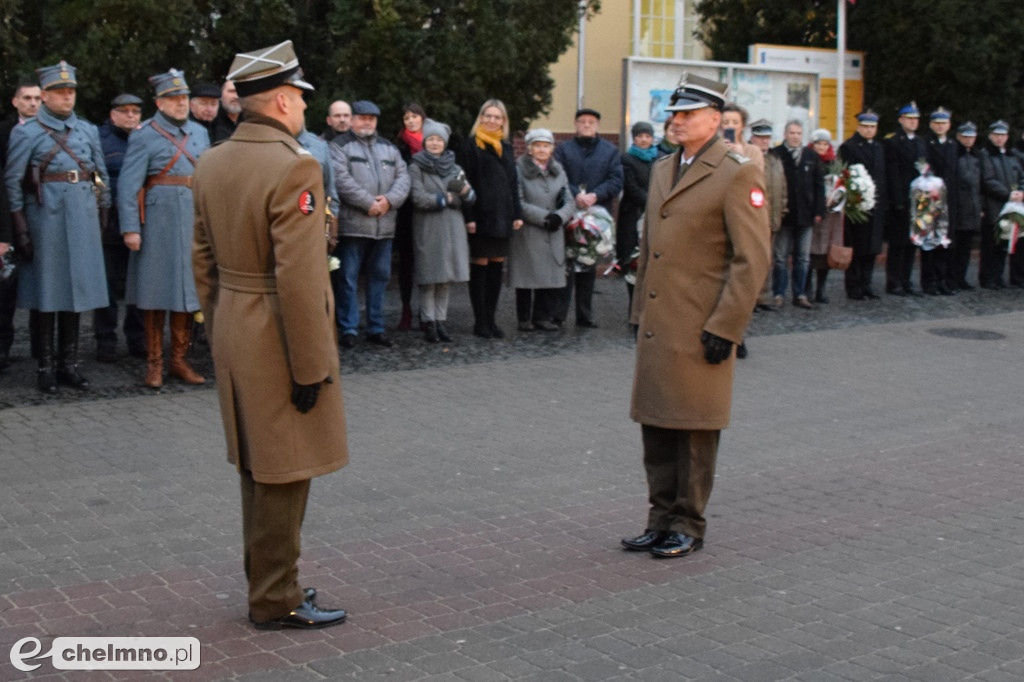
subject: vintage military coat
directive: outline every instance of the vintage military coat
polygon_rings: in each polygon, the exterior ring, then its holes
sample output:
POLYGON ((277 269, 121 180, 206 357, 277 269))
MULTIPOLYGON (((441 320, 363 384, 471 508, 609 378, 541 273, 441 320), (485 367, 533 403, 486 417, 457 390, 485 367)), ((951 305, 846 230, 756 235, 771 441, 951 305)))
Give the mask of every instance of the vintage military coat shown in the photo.
POLYGON ((37 117, 12 130, 9 143, 5 182, 11 212, 24 211, 34 249, 34 259, 20 267, 17 306, 46 312, 65 311, 80 312, 108 306, 108 301, 98 208, 110 206, 109 183, 97 127, 73 114, 63 121, 42 105, 37 117), (33 166, 39 166, 58 145, 46 130, 61 136, 67 133, 66 145, 89 170, 98 172, 103 184, 95 187, 91 177, 62 148, 55 153, 44 171, 48 174, 68 173, 69 182, 45 182, 40 185, 41 205, 34 190, 25 192, 22 181, 33 166))
MULTIPOLYGON (((148 177, 160 174, 177 152, 175 145, 156 130, 154 124, 173 137, 196 160, 210 145, 207 129, 190 120, 179 127, 158 111, 153 118, 142 123, 141 127, 129 136, 128 147, 119 178, 117 201, 121 234, 141 232, 141 250, 130 253, 125 300, 143 310, 168 310, 178 312, 193 312, 199 309, 191 258, 194 212, 192 188, 182 185, 155 185, 147 189, 144 202, 145 225, 141 221, 138 193, 144 186, 148 177)), ((169 177, 192 177, 194 165, 183 152, 165 174, 169 177)))
POLYGON ((257 482, 276 484, 294 482, 331 472, 347 464, 347 448, 334 315, 334 303, 328 276, 322 170, 312 155, 282 128, 259 118, 241 123, 232 137, 204 153, 195 172, 194 195, 196 213, 193 260, 198 296, 210 334, 229 462, 249 469, 257 482), (304 415, 289 402, 293 382, 311 384, 325 380, 314 408, 304 415))
POLYGON ((680 159, 679 151, 658 161, 653 168, 641 244, 631 321, 639 325, 630 417, 639 423, 665 428, 693 430, 718 430, 729 425, 735 355, 718 365, 707 364, 700 338, 704 330, 737 344, 741 342, 770 265, 770 235, 763 172, 745 157, 730 154, 721 139, 715 139, 693 162, 677 184, 673 182, 680 159))

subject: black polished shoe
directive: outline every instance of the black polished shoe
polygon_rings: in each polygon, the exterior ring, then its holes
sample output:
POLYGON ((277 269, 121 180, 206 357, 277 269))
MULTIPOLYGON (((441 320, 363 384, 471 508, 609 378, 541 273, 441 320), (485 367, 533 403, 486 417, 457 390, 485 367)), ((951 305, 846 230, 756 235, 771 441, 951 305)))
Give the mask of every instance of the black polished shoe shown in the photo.
POLYGON ((257 622, 253 621, 255 628, 261 630, 279 630, 285 628, 312 629, 318 629, 340 624, 345 622, 347 615, 346 611, 339 609, 320 609, 308 599, 288 614, 280 618, 267 621, 257 622))
POLYGON ((493 337, 490 327, 488 324, 481 322, 474 324, 473 334, 480 338, 489 339, 493 337))
POLYGON ((945 296, 953 296, 957 293, 955 289, 944 285, 938 288, 938 294, 945 296))
POLYGON ((366 338, 369 343, 383 347, 389 348, 393 346, 393 342, 382 333, 375 333, 373 334, 369 334, 366 338))
POLYGON ((37 386, 40 391, 47 394, 57 394, 57 385, 56 374, 53 369, 39 369, 37 372, 37 386))
POLYGON ((344 334, 341 336, 340 343, 341 347, 347 349, 351 349, 355 347, 356 343, 356 334, 344 334))
POLYGON ((492 321, 489 325, 489 329, 491 337, 497 339, 504 339, 505 335, 503 331, 492 321))
POLYGON ((655 545, 650 548, 651 554, 658 558, 672 558, 686 555, 701 549, 703 545, 703 539, 695 538, 679 532, 670 532, 662 542, 655 545))
POLYGON ((864 289, 863 296, 868 299, 875 300, 879 300, 881 297, 871 289, 864 289))
POLYGON ((905 287, 904 290, 905 294, 912 297, 922 297, 924 294, 919 291, 914 290, 912 287, 905 287))
POLYGON ((924 289, 923 292, 925 295, 934 296, 938 296, 939 292, 938 288, 933 288, 929 287, 924 289))
POLYGON ((970 291, 975 289, 975 287, 967 282, 966 280, 962 280, 957 282, 957 287, 962 290, 966 291, 970 291))
POLYGON ((897 288, 887 287, 886 292, 887 294, 895 296, 902 297, 907 295, 905 291, 901 289, 897 288))
POLYGON ((867 299, 866 295, 862 293, 848 293, 846 297, 850 300, 862 301, 867 299))
POLYGON ((576 323, 576 327, 583 328, 598 328, 598 326, 593 320, 583 319, 577 319, 576 323))
POLYGON ((655 531, 648 529, 641 535, 633 538, 625 538, 621 540, 621 544, 624 549, 628 551, 649 551, 652 547, 661 543, 665 540, 670 533, 667 531, 655 531))

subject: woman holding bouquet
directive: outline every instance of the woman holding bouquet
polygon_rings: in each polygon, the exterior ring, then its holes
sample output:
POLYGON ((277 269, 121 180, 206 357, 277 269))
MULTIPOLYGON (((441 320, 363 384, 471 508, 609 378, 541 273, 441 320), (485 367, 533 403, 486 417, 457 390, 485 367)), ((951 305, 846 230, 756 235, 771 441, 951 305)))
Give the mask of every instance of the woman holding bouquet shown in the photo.
POLYGON ((549 130, 540 128, 529 131, 526 136, 527 152, 518 160, 519 197, 525 223, 523 228, 512 235, 509 271, 510 286, 515 288, 518 325, 520 331, 557 331, 558 327, 552 322, 553 306, 566 283, 565 263, 566 259, 565 237, 563 228, 573 217, 574 205, 564 168, 552 158, 554 150, 554 136, 549 130))
POLYGON ((516 166, 512 148, 508 141, 509 125, 506 107, 500 100, 490 99, 483 104, 468 137, 457 153, 457 160, 477 194, 477 202, 463 206, 463 214, 468 235, 470 259, 469 290, 474 317, 474 335, 483 338, 503 338, 504 334, 494 320, 502 284, 504 261, 509 252, 509 241, 514 231, 522 227, 522 212, 518 195, 516 166))
MULTIPOLYGON (((812 277, 816 275, 816 285, 813 289, 814 293, 813 302, 826 304, 830 301, 824 291, 829 270, 827 257, 831 243, 842 243, 842 233, 843 217, 841 207, 837 208, 840 199, 834 191, 835 175, 827 174, 825 180, 826 215, 824 219, 813 226, 810 250, 810 266, 808 272, 806 291, 811 292, 812 277)), ((826 129, 817 129, 812 133, 809 146, 819 157, 826 169, 835 161, 836 155, 832 143, 830 132, 826 129)))

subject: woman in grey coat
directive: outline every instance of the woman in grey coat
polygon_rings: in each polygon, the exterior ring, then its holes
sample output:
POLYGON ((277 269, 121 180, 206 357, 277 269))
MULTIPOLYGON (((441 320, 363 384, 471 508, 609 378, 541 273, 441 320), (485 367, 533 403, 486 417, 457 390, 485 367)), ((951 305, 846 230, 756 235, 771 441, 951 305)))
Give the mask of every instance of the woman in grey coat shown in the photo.
POLYGON ((569 189, 567 176, 561 165, 553 159, 554 139, 551 131, 542 128, 529 131, 526 136, 527 153, 518 160, 519 196, 524 219, 524 227, 512 234, 510 249, 510 285, 516 289, 516 306, 519 331, 556 331, 560 328, 552 322, 552 306, 559 293, 566 286, 565 261, 565 240, 562 228, 574 214, 574 203, 569 189))
POLYGON ((448 125, 427 119, 423 127, 424 149, 413 155, 409 167, 411 185, 414 279, 420 290, 420 309, 427 342, 452 341, 444 326, 446 317, 451 283, 469 281, 469 253, 466 229, 461 210, 464 204, 472 204, 476 197, 463 171, 455 162, 454 152, 446 149, 450 133, 448 125))

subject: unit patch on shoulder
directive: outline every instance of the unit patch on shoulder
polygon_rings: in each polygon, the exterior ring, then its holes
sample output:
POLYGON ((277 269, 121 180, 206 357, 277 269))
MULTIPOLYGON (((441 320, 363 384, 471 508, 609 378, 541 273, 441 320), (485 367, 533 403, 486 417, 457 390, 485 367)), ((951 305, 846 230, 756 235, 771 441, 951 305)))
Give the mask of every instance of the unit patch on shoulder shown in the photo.
POLYGON ((753 207, 760 208, 764 206, 765 200, 764 192, 760 189, 755 187, 750 190, 750 202, 753 207))
POLYGON ((315 199, 313 193, 307 190, 301 193, 298 200, 298 210, 304 215, 308 215, 312 214, 315 208, 315 199))

